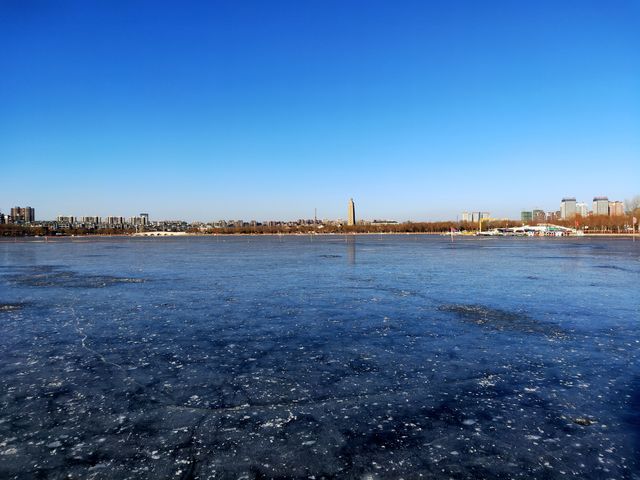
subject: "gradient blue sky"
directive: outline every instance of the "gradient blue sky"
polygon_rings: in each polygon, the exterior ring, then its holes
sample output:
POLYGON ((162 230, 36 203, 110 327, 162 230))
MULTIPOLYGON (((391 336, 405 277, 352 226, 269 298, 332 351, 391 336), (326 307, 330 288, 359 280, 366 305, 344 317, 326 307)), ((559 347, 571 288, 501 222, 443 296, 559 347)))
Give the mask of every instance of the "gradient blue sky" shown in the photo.
POLYGON ((495 216, 519 217, 521 208, 558 209, 561 196, 572 195, 590 203, 595 194, 621 199, 640 193, 640 1, 324 1, 189 2, 1 0, 0 15, 0 210, 7 211, 12 205, 33 205, 40 220, 62 214, 130 215, 148 211, 152 218, 217 219, 311 218, 316 207, 320 218, 345 217, 348 198, 354 197, 360 217, 423 220, 454 218, 463 210, 488 210, 495 216))

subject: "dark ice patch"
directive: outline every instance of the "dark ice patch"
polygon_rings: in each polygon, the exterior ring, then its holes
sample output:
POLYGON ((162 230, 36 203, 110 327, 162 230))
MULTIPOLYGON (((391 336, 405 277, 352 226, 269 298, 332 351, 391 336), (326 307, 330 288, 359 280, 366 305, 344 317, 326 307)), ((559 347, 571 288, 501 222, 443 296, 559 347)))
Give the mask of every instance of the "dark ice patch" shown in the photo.
POLYGON ((118 277, 109 275, 85 275, 70 271, 63 271, 52 269, 19 275, 15 275, 12 280, 17 286, 36 287, 80 288, 103 288, 119 284, 136 283, 142 283, 146 281, 141 278, 118 277))
POLYGON ((630 270, 630 269, 614 265, 595 265, 594 268, 605 269, 615 270, 629 272, 633 270, 630 270))
POLYGON ((18 303, 0 303, 0 313, 10 312, 20 310, 24 307, 24 304, 18 303))
POLYGON ((574 419, 573 418, 572 422, 581 426, 590 426, 598 422, 588 417, 578 417, 574 419))
POLYGON ((350 369, 354 372, 359 374, 362 373, 376 372, 379 370, 377 365, 373 362, 365 358, 357 358, 349 361, 348 365, 350 369))
POLYGON ((63 269, 63 265, 53 265, 47 264, 49 265, 0 265, 0 271, 5 271, 25 273, 38 273, 49 272, 63 269))
POLYGON ((501 331, 515 331, 525 333, 543 334, 552 337, 562 337, 566 335, 560 328, 552 324, 539 321, 529 316, 524 313, 508 311, 477 304, 446 304, 437 308, 441 311, 453 313, 459 318, 466 322, 501 331))

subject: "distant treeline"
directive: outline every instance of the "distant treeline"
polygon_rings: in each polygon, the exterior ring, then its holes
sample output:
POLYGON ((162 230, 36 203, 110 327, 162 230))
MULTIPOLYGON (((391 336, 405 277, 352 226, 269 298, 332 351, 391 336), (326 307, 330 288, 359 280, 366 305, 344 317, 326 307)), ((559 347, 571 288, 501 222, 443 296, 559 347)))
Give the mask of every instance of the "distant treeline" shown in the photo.
POLYGON ((640 218, 640 208, 632 214, 621 216, 595 215, 586 217, 578 216, 570 220, 557 220, 552 223, 568 227, 581 229, 593 233, 627 233, 627 229, 633 225, 632 217, 640 218))
MULTIPOLYGON (((449 233, 452 229, 461 232, 476 232, 480 229, 478 222, 471 222, 447 221, 445 222, 409 222, 394 224, 374 224, 350 226, 325 225, 321 228, 312 225, 298 226, 252 226, 229 228, 209 228, 204 230, 193 227, 187 230, 192 233, 229 234, 243 234, 318 233, 427 233, 436 234, 449 233)), ((597 233, 627 233, 627 227, 632 225, 631 216, 618 217, 598 216, 583 218, 578 218, 571 220, 556 220, 553 224, 574 228, 584 229, 588 232, 597 233)), ((512 220, 502 220, 498 221, 482 221, 482 231, 498 228, 506 228, 523 225, 523 222, 512 220)), ((538 225, 534 221, 531 225, 538 225)))
MULTIPOLYGON (((274 234, 347 233, 425 233, 436 234, 447 233, 452 230, 464 232, 477 232, 480 225, 476 222, 447 222, 409 222, 394 224, 367 224, 352 226, 339 225, 261 226, 253 226, 218 228, 189 227, 186 231, 190 233, 209 234, 274 234)), ((82 228, 58 229, 8 224, 2 224, 0 228, 0 236, 8 237, 29 236, 37 236, 106 235, 129 235, 137 231, 133 229, 104 229, 88 229, 82 228)), ((604 216, 577 217, 571 220, 555 220, 553 224, 582 229, 591 233, 627 233, 629 228, 632 224, 632 215, 614 217, 604 216)), ((496 228, 505 228, 523 225, 521 221, 507 220, 500 221, 482 221, 482 230, 487 231, 496 228)), ((640 216, 640 212, 636 212, 636 216, 640 216)))
MULTIPOLYGON (((299 233, 303 234, 318 233, 393 233, 448 233, 452 229, 463 231, 472 231, 477 228, 477 224, 461 222, 407 222, 395 224, 373 224, 349 226, 342 225, 330 225, 316 226, 312 225, 290 226, 251 226, 227 228, 211 228, 204 230, 197 228, 190 228, 187 232, 198 233, 225 234, 286 234, 299 233)), ((519 225, 519 222, 508 221, 504 222, 492 222, 501 227, 519 225)), ((485 222, 483 226, 483 230, 494 227, 485 222)))

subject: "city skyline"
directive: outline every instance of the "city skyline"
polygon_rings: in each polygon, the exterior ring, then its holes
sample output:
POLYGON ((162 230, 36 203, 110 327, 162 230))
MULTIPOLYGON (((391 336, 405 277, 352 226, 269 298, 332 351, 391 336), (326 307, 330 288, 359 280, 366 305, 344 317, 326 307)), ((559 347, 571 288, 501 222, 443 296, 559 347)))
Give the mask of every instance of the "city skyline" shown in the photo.
POLYGON ((344 197, 358 198, 360 218, 384 217, 405 220, 451 219, 471 207, 500 217, 518 218, 524 208, 557 209, 556 199, 569 195, 586 200, 597 193, 621 200, 636 195, 640 168, 640 88, 640 41, 636 33, 640 10, 638 2, 540 2, 518 5, 502 2, 462 2, 453 6, 443 2, 371 3, 365 8, 353 3, 247 2, 242 9, 225 2, 157 6, 153 3, 101 4, 62 1, 54 6, 23 1, 2 6, 0 41, 9 47, 0 52, 4 74, 0 79, 0 153, 5 181, 0 196, 2 206, 35 204, 43 219, 71 213, 105 216, 151 209, 162 218, 310 218, 316 208, 322 218, 344 217, 344 197))
MULTIPOLYGON (((630 213, 640 205, 640 194, 622 201, 610 199, 606 196, 594 196, 591 210, 584 201, 577 201, 576 197, 562 197, 558 209, 545 210, 538 208, 520 210, 520 218, 522 222, 551 222, 555 220, 568 220, 577 215, 581 217, 596 216, 623 216, 630 213)), ((25 207, 15 206, 6 214, 0 206, 0 223, 7 223, 7 217, 18 223, 43 222, 106 224, 125 224, 145 226, 150 222, 150 213, 96 215, 95 212, 90 215, 74 213, 59 214, 52 218, 35 218, 35 209, 29 206, 25 207)), ((413 221, 412 219, 384 218, 379 215, 357 218, 354 199, 349 198, 346 216, 326 217, 318 217, 316 207, 313 217, 301 216, 295 218, 260 218, 252 215, 240 218, 229 215, 216 218, 204 218, 190 219, 184 216, 172 218, 156 218, 156 221, 164 221, 196 223, 229 222, 247 222, 248 224, 278 222, 310 222, 314 223, 339 222, 352 226, 361 221, 370 222, 387 221, 400 222, 413 221)), ((443 219, 428 219, 418 220, 423 222, 456 221, 477 223, 482 220, 517 220, 518 217, 509 217, 494 215, 487 211, 468 209, 451 218, 443 219)))

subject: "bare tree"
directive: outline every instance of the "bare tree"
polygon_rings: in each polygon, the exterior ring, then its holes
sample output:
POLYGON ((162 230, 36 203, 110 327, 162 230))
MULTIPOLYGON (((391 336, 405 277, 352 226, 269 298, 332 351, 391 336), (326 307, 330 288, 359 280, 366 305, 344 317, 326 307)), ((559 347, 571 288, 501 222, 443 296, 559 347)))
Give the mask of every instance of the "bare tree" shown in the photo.
POLYGON ((638 210, 640 210, 640 195, 637 195, 629 199, 626 199, 625 202, 627 212, 632 212, 632 213, 638 210))

